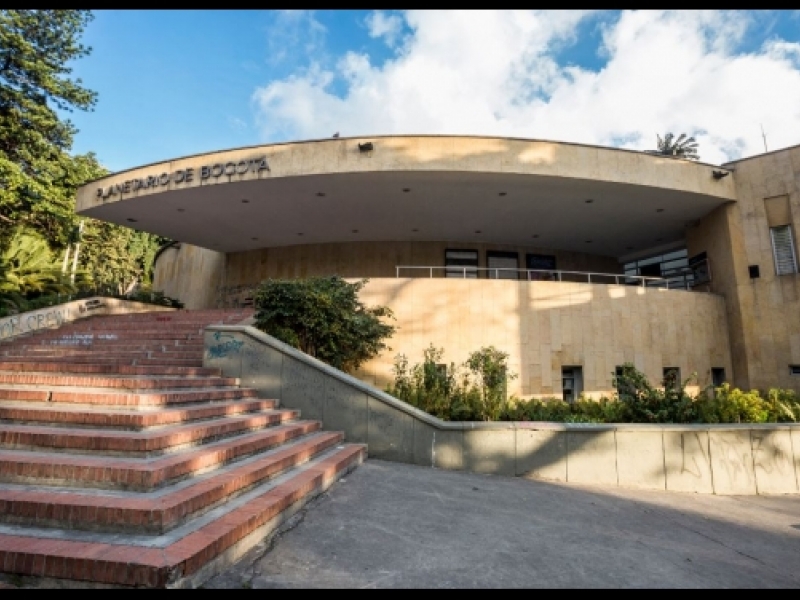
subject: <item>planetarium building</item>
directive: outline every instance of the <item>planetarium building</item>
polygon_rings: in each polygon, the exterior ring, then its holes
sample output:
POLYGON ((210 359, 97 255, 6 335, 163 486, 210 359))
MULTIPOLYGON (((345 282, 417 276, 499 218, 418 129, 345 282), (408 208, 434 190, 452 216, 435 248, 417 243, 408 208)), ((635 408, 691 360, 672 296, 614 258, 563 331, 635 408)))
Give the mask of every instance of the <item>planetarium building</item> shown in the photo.
POLYGON ((783 387, 800 391, 800 280, 795 239, 800 223, 800 145, 718 166, 642 152, 549 141, 471 136, 403 136, 398 135, 308 141, 251 147, 186 157, 116 173, 79 189, 77 213, 154 233, 179 241, 158 255, 154 287, 194 308, 247 305, 261 280, 337 274, 352 279, 369 278, 361 297, 366 303, 388 305, 394 312, 398 330, 389 343, 392 350, 364 365, 355 376, 381 387, 391 380, 394 355, 402 353, 415 363, 430 344, 443 348, 445 361, 460 363, 473 351, 489 344, 508 353, 511 370, 518 374, 508 390, 521 396, 577 398, 611 393, 614 371, 625 362, 633 363, 656 384, 672 373, 683 380, 695 374, 694 387, 729 382, 741 388, 783 387))

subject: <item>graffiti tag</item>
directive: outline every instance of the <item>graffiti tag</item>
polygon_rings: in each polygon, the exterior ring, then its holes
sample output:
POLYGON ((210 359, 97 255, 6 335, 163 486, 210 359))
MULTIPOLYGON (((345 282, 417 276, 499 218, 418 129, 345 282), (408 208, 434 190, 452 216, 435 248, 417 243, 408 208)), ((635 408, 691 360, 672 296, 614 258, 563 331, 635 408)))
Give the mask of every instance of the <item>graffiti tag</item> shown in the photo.
POLYGON ((10 338, 20 334, 44 328, 63 325, 67 317, 67 309, 61 308, 40 312, 8 317, 0 322, 0 339, 10 338))
POLYGON ((221 342, 208 348, 208 354, 209 358, 222 358, 234 353, 238 353, 245 342, 236 339, 231 335, 222 334, 221 332, 215 332, 213 336, 215 341, 221 342), (225 339, 228 341, 220 341, 225 339))

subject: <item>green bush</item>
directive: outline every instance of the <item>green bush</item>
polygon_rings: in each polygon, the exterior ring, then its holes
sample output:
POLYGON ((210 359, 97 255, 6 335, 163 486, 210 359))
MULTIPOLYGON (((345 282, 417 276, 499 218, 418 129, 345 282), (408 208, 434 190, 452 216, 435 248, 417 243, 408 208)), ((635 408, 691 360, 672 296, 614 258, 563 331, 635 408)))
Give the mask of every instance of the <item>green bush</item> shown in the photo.
POLYGON ((394 318, 391 310, 385 306, 367 307, 358 299, 358 293, 369 280, 365 279, 352 284, 337 276, 282 280, 269 279, 262 282, 255 292, 254 299, 256 309, 255 327, 284 342, 341 370, 352 372, 364 362, 388 348, 383 341, 394 333, 395 327, 383 322, 381 318, 394 318))
POLYGON ((452 363, 446 371, 437 368, 444 351, 431 346, 424 352, 424 363, 409 368, 405 355, 399 355, 395 362, 395 382, 386 388, 387 392, 443 420, 542 421, 573 423, 737 423, 800 422, 800 398, 794 391, 771 388, 763 398, 758 390, 743 391, 725 384, 717 388, 710 388, 693 397, 686 392, 686 385, 692 380, 666 382, 665 388, 656 388, 631 364, 625 364, 613 380, 617 393, 615 397, 592 400, 581 396, 576 402, 568 403, 559 398, 530 399, 506 398, 505 383, 516 375, 507 373, 506 362, 508 355, 491 347, 472 353, 460 372, 452 363))
POLYGON ((617 391, 618 401, 624 405, 619 415, 624 415, 627 422, 642 423, 682 423, 696 421, 696 407, 692 398, 686 393, 685 388, 692 378, 682 381, 673 380, 663 382, 664 388, 656 388, 651 385, 644 374, 640 372, 631 363, 625 363, 621 368, 620 373, 613 375, 613 384, 617 391))
POLYGON ((167 296, 162 291, 154 291, 148 286, 142 286, 131 293, 121 296, 115 294, 114 296, 122 299, 151 304, 176 308, 180 309, 184 308, 184 304, 178 300, 167 296))
POLYGON ((388 393, 438 418, 449 421, 499 421, 508 410, 509 403, 506 397, 506 381, 517 376, 507 370, 508 354, 491 347, 484 347, 472 353, 463 365, 457 366, 453 363, 443 368, 441 362, 444 350, 430 345, 423 353, 423 362, 409 368, 407 357, 403 354, 396 356, 393 369, 395 376, 394 382, 385 388, 388 393))
POLYGON ((765 402, 767 406, 768 415, 767 422, 800 422, 800 397, 792 390, 785 390, 773 388, 768 390, 765 402))

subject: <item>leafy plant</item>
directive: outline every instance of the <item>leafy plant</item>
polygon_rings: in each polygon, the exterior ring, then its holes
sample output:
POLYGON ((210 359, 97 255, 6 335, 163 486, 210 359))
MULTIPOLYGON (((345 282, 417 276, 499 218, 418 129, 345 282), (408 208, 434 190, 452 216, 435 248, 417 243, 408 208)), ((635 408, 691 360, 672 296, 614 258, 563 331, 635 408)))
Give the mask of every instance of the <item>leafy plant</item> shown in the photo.
POLYGON ((503 411, 507 396, 507 381, 516 378, 516 374, 508 371, 507 361, 509 354, 496 349, 493 345, 480 349, 470 354, 465 364, 476 379, 481 392, 482 412, 487 420, 498 420, 503 411))
POLYGON ((57 111, 92 110, 96 100, 96 93, 83 87, 81 80, 70 77, 72 62, 89 54, 91 49, 79 43, 85 26, 94 18, 89 10, 59 10, 1 9, 0 15, 0 152, 0 249, 5 248, 15 227, 24 226, 37 230, 56 248, 63 247, 77 219, 74 212, 75 188, 92 177, 86 171, 86 159, 92 156, 72 157, 68 154, 76 130, 70 121, 61 119, 57 111))
POLYGON ((441 419, 452 421, 475 420, 489 421, 501 419, 503 414, 509 410, 509 402, 506 397, 506 381, 517 376, 508 372, 507 363, 508 354, 491 347, 484 347, 472 353, 463 365, 457 366, 452 362, 447 366, 441 362, 444 350, 431 345, 423 353, 423 362, 409 368, 407 356, 401 354, 396 356, 393 369, 395 376, 394 382, 386 388, 386 392, 441 419))
POLYGON ((666 381, 664 388, 653 387, 644 375, 631 364, 625 364, 613 379, 617 392, 614 398, 605 397, 595 400, 582 396, 571 404, 555 397, 522 399, 513 396, 507 399, 499 393, 506 356, 492 347, 484 348, 472 354, 464 366, 472 366, 458 377, 452 363, 446 374, 435 367, 442 356, 442 351, 431 346, 426 350, 424 363, 409 369, 407 358, 399 354, 395 361, 395 381, 385 391, 443 420, 542 421, 573 423, 733 423, 800 422, 800 399, 794 391, 771 388, 763 398, 758 390, 743 391, 726 384, 715 389, 710 388, 693 397, 686 392, 686 386, 696 375, 683 381, 666 381), (485 401, 494 397, 496 403, 485 401))
MULTIPOLYGON (((0 256, 0 308, 7 312, 18 312, 30 309, 31 303, 42 297, 48 297, 52 295, 68 295, 76 292, 76 286, 70 281, 70 277, 62 271, 62 266, 55 260, 46 240, 33 230, 18 228, 14 232, 6 249, 0 256)), ((81 285, 90 282, 87 271, 81 270, 76 273, 76 284, 81 285)))
POLYGON ((391 309, 383 306, 367 307, 358 299, 358 293, 368 280, 364 279, 352 284, 337 276, 284 280, 269 279, 261 283, 254 296, 254 303, 257 311, 255 315, 255 327, 343 371, 353 371, 366 361, 389 347, 383 342, 395 332, 395 326, 382 322, 382 318, 394 318, 391 309))
POLYGON ((694 137, 688 137, 683 132, 676 140, 673 133, 666 133, 663 139, 657 133, 657 148, 656 153, 659 154, 679 157, 694 160, 699 160, 699 156, 697 152, 698 145, 694 137))

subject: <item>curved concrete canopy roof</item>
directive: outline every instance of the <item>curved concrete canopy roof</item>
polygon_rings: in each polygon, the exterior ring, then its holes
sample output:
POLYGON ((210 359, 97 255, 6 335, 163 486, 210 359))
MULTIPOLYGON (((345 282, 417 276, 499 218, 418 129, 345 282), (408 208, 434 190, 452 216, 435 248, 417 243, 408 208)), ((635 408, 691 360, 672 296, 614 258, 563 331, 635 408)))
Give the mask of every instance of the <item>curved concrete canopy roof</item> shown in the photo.
POLYGON ((83 186, 78 192, 77 211, 83 215, 121 224, 218 251, 233 252, 265 247, 328 242, 375 241, 451 241, 527 245, 620 257, 640 250, 683 240, 685 226, 725 203, 735 201, 734 176, 716 179, 711 171, 727 171, 722 167, 631 151, 559 142, 471 136, 378 136, 328 139, 250 147, 192 156, 117 173, 83 186))

